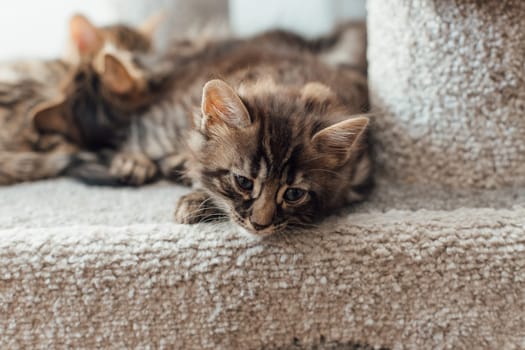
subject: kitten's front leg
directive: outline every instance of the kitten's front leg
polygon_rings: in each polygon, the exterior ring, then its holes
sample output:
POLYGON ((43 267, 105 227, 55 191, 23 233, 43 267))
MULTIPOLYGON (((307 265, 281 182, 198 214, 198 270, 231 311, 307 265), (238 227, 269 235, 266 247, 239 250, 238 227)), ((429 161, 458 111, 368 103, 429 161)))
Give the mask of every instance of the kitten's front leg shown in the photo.
POLYGON ((182 224, 195 224, 201 222, 219 220, 225 217, 224 213, 215 205, 207 193, 201 190, 196 190, 180 198, 175 209, 175 222, 182 224))
POLYGON ((191 186, 192 182, 190 178, 186 176, 188 156, 185 154, 173 154, 165 157, 158 161, 159 170, 163 178, 173 182, 180 183, 187 186, 191 186))
POLYGON ((111 162, 110 169, 110 173, 114 176, 118 177, 125 184, 137 186, 142 185, 152 180, 156 175, 158 170, 156 164, 144 154, 131 152, 116 153, 111 162))

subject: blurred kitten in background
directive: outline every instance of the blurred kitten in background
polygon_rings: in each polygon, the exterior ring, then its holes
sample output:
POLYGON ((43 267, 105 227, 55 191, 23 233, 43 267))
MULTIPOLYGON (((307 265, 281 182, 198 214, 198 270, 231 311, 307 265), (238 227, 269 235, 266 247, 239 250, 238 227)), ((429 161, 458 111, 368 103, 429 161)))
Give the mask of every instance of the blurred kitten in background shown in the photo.
POLYGON ((159 22, 158 15, 147 21, 139 29, 120 24, 104 27, 95 27, 85 16, 77 15, 70 20, 71 48, 65 59, 22 61, 0 64, 0 185, 4 185, 56 176, 67 170, 75 156, 79 145, 65 135, 71 133, 67 125, 51 111, 50 107, 65 100, 61 88, 78 66, 92 63, 100 52, 109 48, 114 52, 126 53, 131 52, 146 52, 152 49, 152 35, 159 22), (48 130, 60 130, 68 128, 67 132, 46 134, 48 130))

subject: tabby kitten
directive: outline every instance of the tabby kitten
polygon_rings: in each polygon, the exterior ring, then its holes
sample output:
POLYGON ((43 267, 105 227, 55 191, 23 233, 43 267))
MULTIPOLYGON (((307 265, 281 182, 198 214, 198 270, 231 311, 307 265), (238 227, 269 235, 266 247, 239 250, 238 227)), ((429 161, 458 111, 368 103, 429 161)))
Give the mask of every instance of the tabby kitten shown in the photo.
POLYGON ((182 223, 196 223, 225 215, 246 231, 259 236, 267 236, 288 228, 308 227, 321 218, 332 213, 347 203, 362 199, 370 182, 371 164, 367 149, 366 136, 368 121, 367 117, 352 117, 359 109, 344 104, 343 100, 329 87, 319 82, 308 82, 302 85, 289 85, 270 80, 259 80, 252 83, 241 83, 234 88, 222 80, 212 80, 204 86, 202 112, 196 128, 191 132, 189 145, 191 157, 189 163, 190 174, 198 182, 195 191, 179 199, 175 215, 176 221, 182 223))
POLYGON ((368 119, 359 115, 367 104, 366 80, 360 72, 334 69, 320 63, 317 57, 294 52, 274 50, 271 55, 263 48, 250 45, 229 56, 227 68, 215 73, 225 80, 210 80, 203 88, 201 109, 188 136, 188 174, 195 182, 194 191, 180 199, 175 214, 176 222, 193 223, 225 216, 247 231, 258 236, 267 236, 286 229, 309 226, 349 202, 363 199, 371 179, 371 166, 366 139, 368 119), (248 58, 251 63, 243 68, 241 62, 248 58))
POLYGON ((314 50, 305 50, 303 46, 285 45, 264 35, 248 40, 229 40, 213 43, 187 57, 170 57, 175 62, 170 78, 169 90, 162 99, 132 118, 126 139, 111 162, 111 172, 135 185, 147 178, 148 169, 156 165, 159 172, 165 176, 184 168, 186 177, 194 183, 194 192, 180 199, 175 214, 178 223, 195 223, 226 216, 251 233, 264 236, 289 228, 307 226, 351 201, 363 199, 365 189, 370 182, 371 167, 366 140, 368 118, 351 116, 362 114, 368 103, 366 79, 358 69, 336 69, 323 64, 314 50))
MULTIPOLYGON (((70 20, 71 39, 77 49, 77 53, 66 60, 34 61, 17 62, 3 66, 0 73, 0 79, 5 79, 0 85, 0 157, 0 185, 6 185, 18 182, 34 180, 56 176, 67 170, 72 160, 77 158, 78 146, 86 146, 77 138, 65 138, 64 135, 78 135, 80 131, 87 130, 88 126, 81 123, 67 123, 54 112, 60 106, 65 105, 65 99, 59 87, 64 80, 70 79, 71 70, 78 65, 83 66, 94 60, 97 54, 106 47, 111 47, 114 52, 149 51, 152 45, 151 37, 159 19, 155 18, 148 21, 138 30, 121 25, 97 28, 83 16, 77 15, 70 20)), ((106 75, 110 77, 116 75, 109 69, 106 75)))

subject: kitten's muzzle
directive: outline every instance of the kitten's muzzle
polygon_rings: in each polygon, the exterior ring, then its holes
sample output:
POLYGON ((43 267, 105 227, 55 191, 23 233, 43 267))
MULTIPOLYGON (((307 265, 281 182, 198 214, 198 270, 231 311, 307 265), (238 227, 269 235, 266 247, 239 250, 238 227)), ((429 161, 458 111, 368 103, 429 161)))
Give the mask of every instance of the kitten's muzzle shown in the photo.
POLYGON ((249 227, 245 227, 249 232, 258 236, 267 236, 273 234, 275 231, 275 227, 276 226, 271 223, 266 225, 262 225, 252 221, 253 220, 249 220, 249 225, 245 225, 249 227))
POLYGON ((261 231, 271 226, 271 224, 267 224, 265 225, 259 224, 250 220, 250 223, 255 230, 257 231, 261 231))

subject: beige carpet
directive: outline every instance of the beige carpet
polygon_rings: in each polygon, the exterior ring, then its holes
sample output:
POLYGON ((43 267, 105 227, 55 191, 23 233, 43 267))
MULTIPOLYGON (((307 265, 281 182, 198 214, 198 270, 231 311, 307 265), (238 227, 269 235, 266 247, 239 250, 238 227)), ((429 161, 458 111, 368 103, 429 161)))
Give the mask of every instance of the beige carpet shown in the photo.
POLYGON ((380 162, 385 171, 403 181, 426 183, 440 183, 457 187, 474 187, 493 188, 512 185, 525 185, 525 66, 525 1, 472 0, 368 0, 369 53, 369 75, 373 102, 376 109, 386 112, 376 118, 376 140, 380 162))
POLYGON ((353 208, 354 212, 331 218, 317 229, 261 241, 240 235, 231 224, 176 225, 170 222, 174 201, 188 189, 164 184, 138 189, 94 189, 66 180, 55 180, 0 189, 0 349, 96 348, 257 349, 361 349, 356 344, 397 349, 455 348, 464 349, 525 348, 525 202, 522 190, 479 191, 473 196, 436 190, 427 192, 381 182, 378 191, 366 205, 353 208), (506 208, 455 208, 497 197, 506 208), (417 204, 429 208, 416 211, 392 208, 408 208, 417 204))
POLYGON ((394 180, 381 180, 371 199, 306 232, 297 232, 261 241, 241 235, 229 223, 186 226, 170 223, 175 201, 188 189, 164 184, 138 189, 94 189, 64 179, 0 188, 0 349, 371 349, 525 349, 525 187, 513 187, 525 184, 524 158, 523 87, 523 68, 525 4, 519 1, 423 0, 369 0, 370 78, 375 109, 385 112, 376 121, 377 154, 381 172, 394 180), (437 184, 453 185, 454 191, 437 184))

